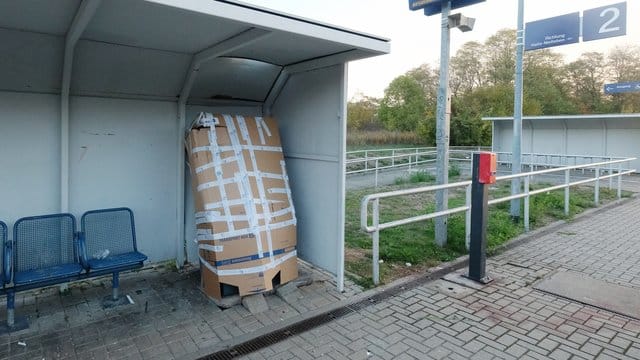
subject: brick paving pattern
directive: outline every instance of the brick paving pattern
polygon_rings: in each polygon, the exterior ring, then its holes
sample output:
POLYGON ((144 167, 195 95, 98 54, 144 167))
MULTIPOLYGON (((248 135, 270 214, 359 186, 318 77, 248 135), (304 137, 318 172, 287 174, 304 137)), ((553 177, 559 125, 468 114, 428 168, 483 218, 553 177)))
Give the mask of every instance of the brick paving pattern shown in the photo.
POLYGON ((470 289, 457 294, 437 289, 434 282, 405 292, 388 300, 247 356, 246 359, 309 359, 316 358, 339 359, 623 359, 640 359, 640 321, 534 290, 532 284, 554 271, 570 270, 640 290, 640 199, 634 199, 610 210, 582 218, 565 226, 560 230, 542 236, 488 260, 488 272, 495 278, 494 282, 478 290, 470 289))
MULTIPOLYGON (((531 285, 554 271, 576 271, 589 276, 640 290, 640 199, 635 198, 616 207, 583 217, 488 260, 488 271, 496 281, 480 289, 474 289, 439 280, 408 290, 386 300, 249 355, 246 359, 468 359, 624 359, 640 359, 640 321, 534 290, 531 285)), ((17 294, 17 315, 28 315, 32 327, 20 332, 0 336, 0 359, 189 359, 208 354, 227 345, 246 340, 306 315, 352 299, 360 291, 351 283, 344 295, 337 292, 330 276, 311 268, 315 282, 281 297, 272 295, 266 297, 270 310, 253 316, 241 305, 222 311, 205 298, 197 288, 197 274, 151 269, 124 276, 121 285, 123 293, 131 294, 135 304, 106 310, 101 307, 101 299, 110 293, 109 277, 94 283, 72 284, 70 294, 61 295, 56 288, 17 294)), ((4 300, 0 297, 0 321, 5 317, 4 300)))
MULTIPOLYGON (((30 329, 0 336, 0 359, 176 359, 191 358, 210 353, 207 349, 234 338, 251 333, 348 298, 359 292, 359 288, 348 282, 345 293, 339 293, 331 276, 321 272, 302 262, 300 267, 312 275, 313 283, 288 294, 282 298, 275 295, 265 296, 270 310, 253 316, 241 304, 222 311, 210 301, 198 290, 199 280, 198 273, 179 273, 172 270, 158 268, 121 275, 121 293, 130 295, 136 304, 104 310, 100 301, 111 293, 110 277, 101 278, 92 283, 86 282, 76 283, 70 286, 70 293, 60 295, 58 287, 16 294, 16 314, 29 316, 30 329)), ((6 297, 0 297, 0 321, 6 321, 6 297)))

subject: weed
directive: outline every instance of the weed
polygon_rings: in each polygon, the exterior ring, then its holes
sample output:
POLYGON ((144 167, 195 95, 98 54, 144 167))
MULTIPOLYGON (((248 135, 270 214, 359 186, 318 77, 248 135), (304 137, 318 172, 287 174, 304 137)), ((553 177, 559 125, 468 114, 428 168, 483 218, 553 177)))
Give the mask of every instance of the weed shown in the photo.
POLYGON ((417 133, 413 132, 389 131, 385 130, 371 131, 353 131, 349 130, 347 134, 347 146, 354 146, 378 145, 397 144, 404 144, 408 146, 425 143, 425 139, 421 138, 417 133))
MULTIPOLYGON (((455 259, 467 253, 465 243, 465 213, 458 213, 448 217, 447 245, 440 247, 434 241, 434 221, 430 220, 382 230, 380 234, 380 258, 384 261, 380 267, 381 281, 392 280, 403 273, 396 270, 408 262, 417 266, 433 266, 439 263, 455 259)), ((358 284, 367 288, 372 286, 371 275, 371 237, 360 229, 360 202, 362 197, 373 192, 380 192, 400 189, 410 184, 434 182, 433 176, 423 172, 416 172, 412 176, 395 181, 396 185, 374 189, 367 189, 348 192, 346 197, 345 238, 346 245, 350 252, 365 252, 366 256, 355 257, 346 261, 346 270, 358 276, 352 280, 358 284)), ((594 206, 594 196, 593 187, 579 187, 570 189, 570 204, 568 217, 564 212, 564 190, 558 190, 532 196, 530 200, 530 228, 538 228, 560 219, 569 219, 585 210, 594 206)), ((380 200, 380 223, 416 216, 435 211, 434 193, 423 193, 380 200)), ((509 212, 510 202, 504 202, 490 207, 487 228, 487 251, 490 255, 501 245, 523 233, 523 223, 514 223, 509 212)), ((449 208, 465 206, 465 190, 449 190, 449 208)), ((510 183, 490 187, 490 198, 504 197, 510 193, 510 183)), ((601 187, 599 200, 603 203, 617 198, 616 191, 601 187)), ((532 190, 549 186, 549 184, 533 184, 532 190)), ((623 192, 623 196, 630 196, 630 192, 623 192)))

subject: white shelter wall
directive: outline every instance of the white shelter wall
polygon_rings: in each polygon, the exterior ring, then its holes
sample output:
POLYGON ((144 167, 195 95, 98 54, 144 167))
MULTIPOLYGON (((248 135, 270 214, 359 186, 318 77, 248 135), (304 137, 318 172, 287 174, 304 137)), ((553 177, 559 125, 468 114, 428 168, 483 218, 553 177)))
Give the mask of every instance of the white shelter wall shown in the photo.
POLYGON ((6 222, 10 229, 15 221, 21 217, 54 213, 59 212, 60 176, 59 168, 60 158, 60 98, 56 95, 34 94, 7 92, 0 92, 0 220, 6 222))
POLYGON ((345 83, 346 71, 343 65, 330 67, 292 75, 289 79, 273 106, 273 114, 279 121, 282 141, 298 223, 298 247, 300 257, 318 266, 339 275, 343 265, 344 239, 343 219, 344 215, 344 161, 346 122, 344 118, 345 96, 343 89, 345 83))
POLYGON ((177 105, 173 102, 164 102, 85 97, 72 97, 70 107, 70 209, 77 217, 87 210, 114 207, 129 207, 134 211, 138 249, 149 256, 149 260, 153 262, 175 258, 177 240, 176 191, 177 185, 176 165, 177 105))

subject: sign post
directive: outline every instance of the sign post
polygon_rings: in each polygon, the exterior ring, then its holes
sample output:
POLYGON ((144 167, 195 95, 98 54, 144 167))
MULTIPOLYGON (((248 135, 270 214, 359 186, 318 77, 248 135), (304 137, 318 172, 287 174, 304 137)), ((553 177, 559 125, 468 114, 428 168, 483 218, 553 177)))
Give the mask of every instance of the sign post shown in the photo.
MULTIPOLYGON (((439 86, 437 96, 436 130, 437 164, 436 180, 438 184, 448 184, 450 120, 450 102, 449 79, 450 34, 448 22, 451 5, 451 1, 442 1, 441 31, 440 67, 439 76, 439 86)), ((435 219, 435 241, 440 246, 444 246, 447 241, 448 226, 447 228, 448 219, 445 215, 435 219)), ((448 207, 448 191, 445 189, 436 192, 436 211, 445 211, 448 207)))
MULTIPOLYGON (((450 128, 450 114, 451 110, 449 84, 450 31, 450 27, 457 27, 463 31, 472 31, 474 19, 466 18, 457 13, 458 17, 450 16, 450 10, 482 2, 486 0, 409 0, 409 10, 424 10, 424 14, 428 16, 441 13, 441 40, 439 86, 437 96, 436 123, 437 171, 436 178, 438 184, 448 184, 449 152, 450 128)), ((435 240, 438 245, 443 246, 447 243, 447 216, 435 218, 435 240)), ((448 207, 448 191, 444 189, 436 192, 436 211, 445 211, 448 207)))
MULTIPOLYGON (((514 110, 513 133, 512 156, 512 174, 520 173, 522 169, 521 164, 522 157, 521 152, 522 123, 523 107, 523 64, 524 42, 524 0, 519 0, 518 5, 518 27, 516 41, 516 61, 514 91, 514 110)), ((519 221, 520 215, 520 199, 513 199, 510 204, 510 213, 512 218, 515 222, 519 221)), ((521 187, 520 178, 513 178, 511 185, 511 195, 519 194, 521 187)))

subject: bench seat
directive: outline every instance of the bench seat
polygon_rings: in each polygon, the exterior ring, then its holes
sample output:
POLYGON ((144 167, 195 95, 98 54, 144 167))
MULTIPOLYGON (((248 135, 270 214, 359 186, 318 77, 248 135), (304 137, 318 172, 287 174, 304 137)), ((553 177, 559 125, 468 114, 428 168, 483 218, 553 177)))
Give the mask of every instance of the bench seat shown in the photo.
POLYGON ((146 260, 147 260, 147 256, 139 252, 135 251, 116 255, 110 255, 104 259, 91 259, 87 260, 90 271, 93 270, 95 271, 107 269, 115 269, 115 268, 131 266, 140 264, 146 260))
POLYGON ((63 280, 76 277, 83 271, 83 267, 77 263, 73 263, 69 264, 65 264, 33 270, 17 272, 14 275, 14 284, 19 285, 32 284, 42 282, 51 282, 58 279, 63 280))

